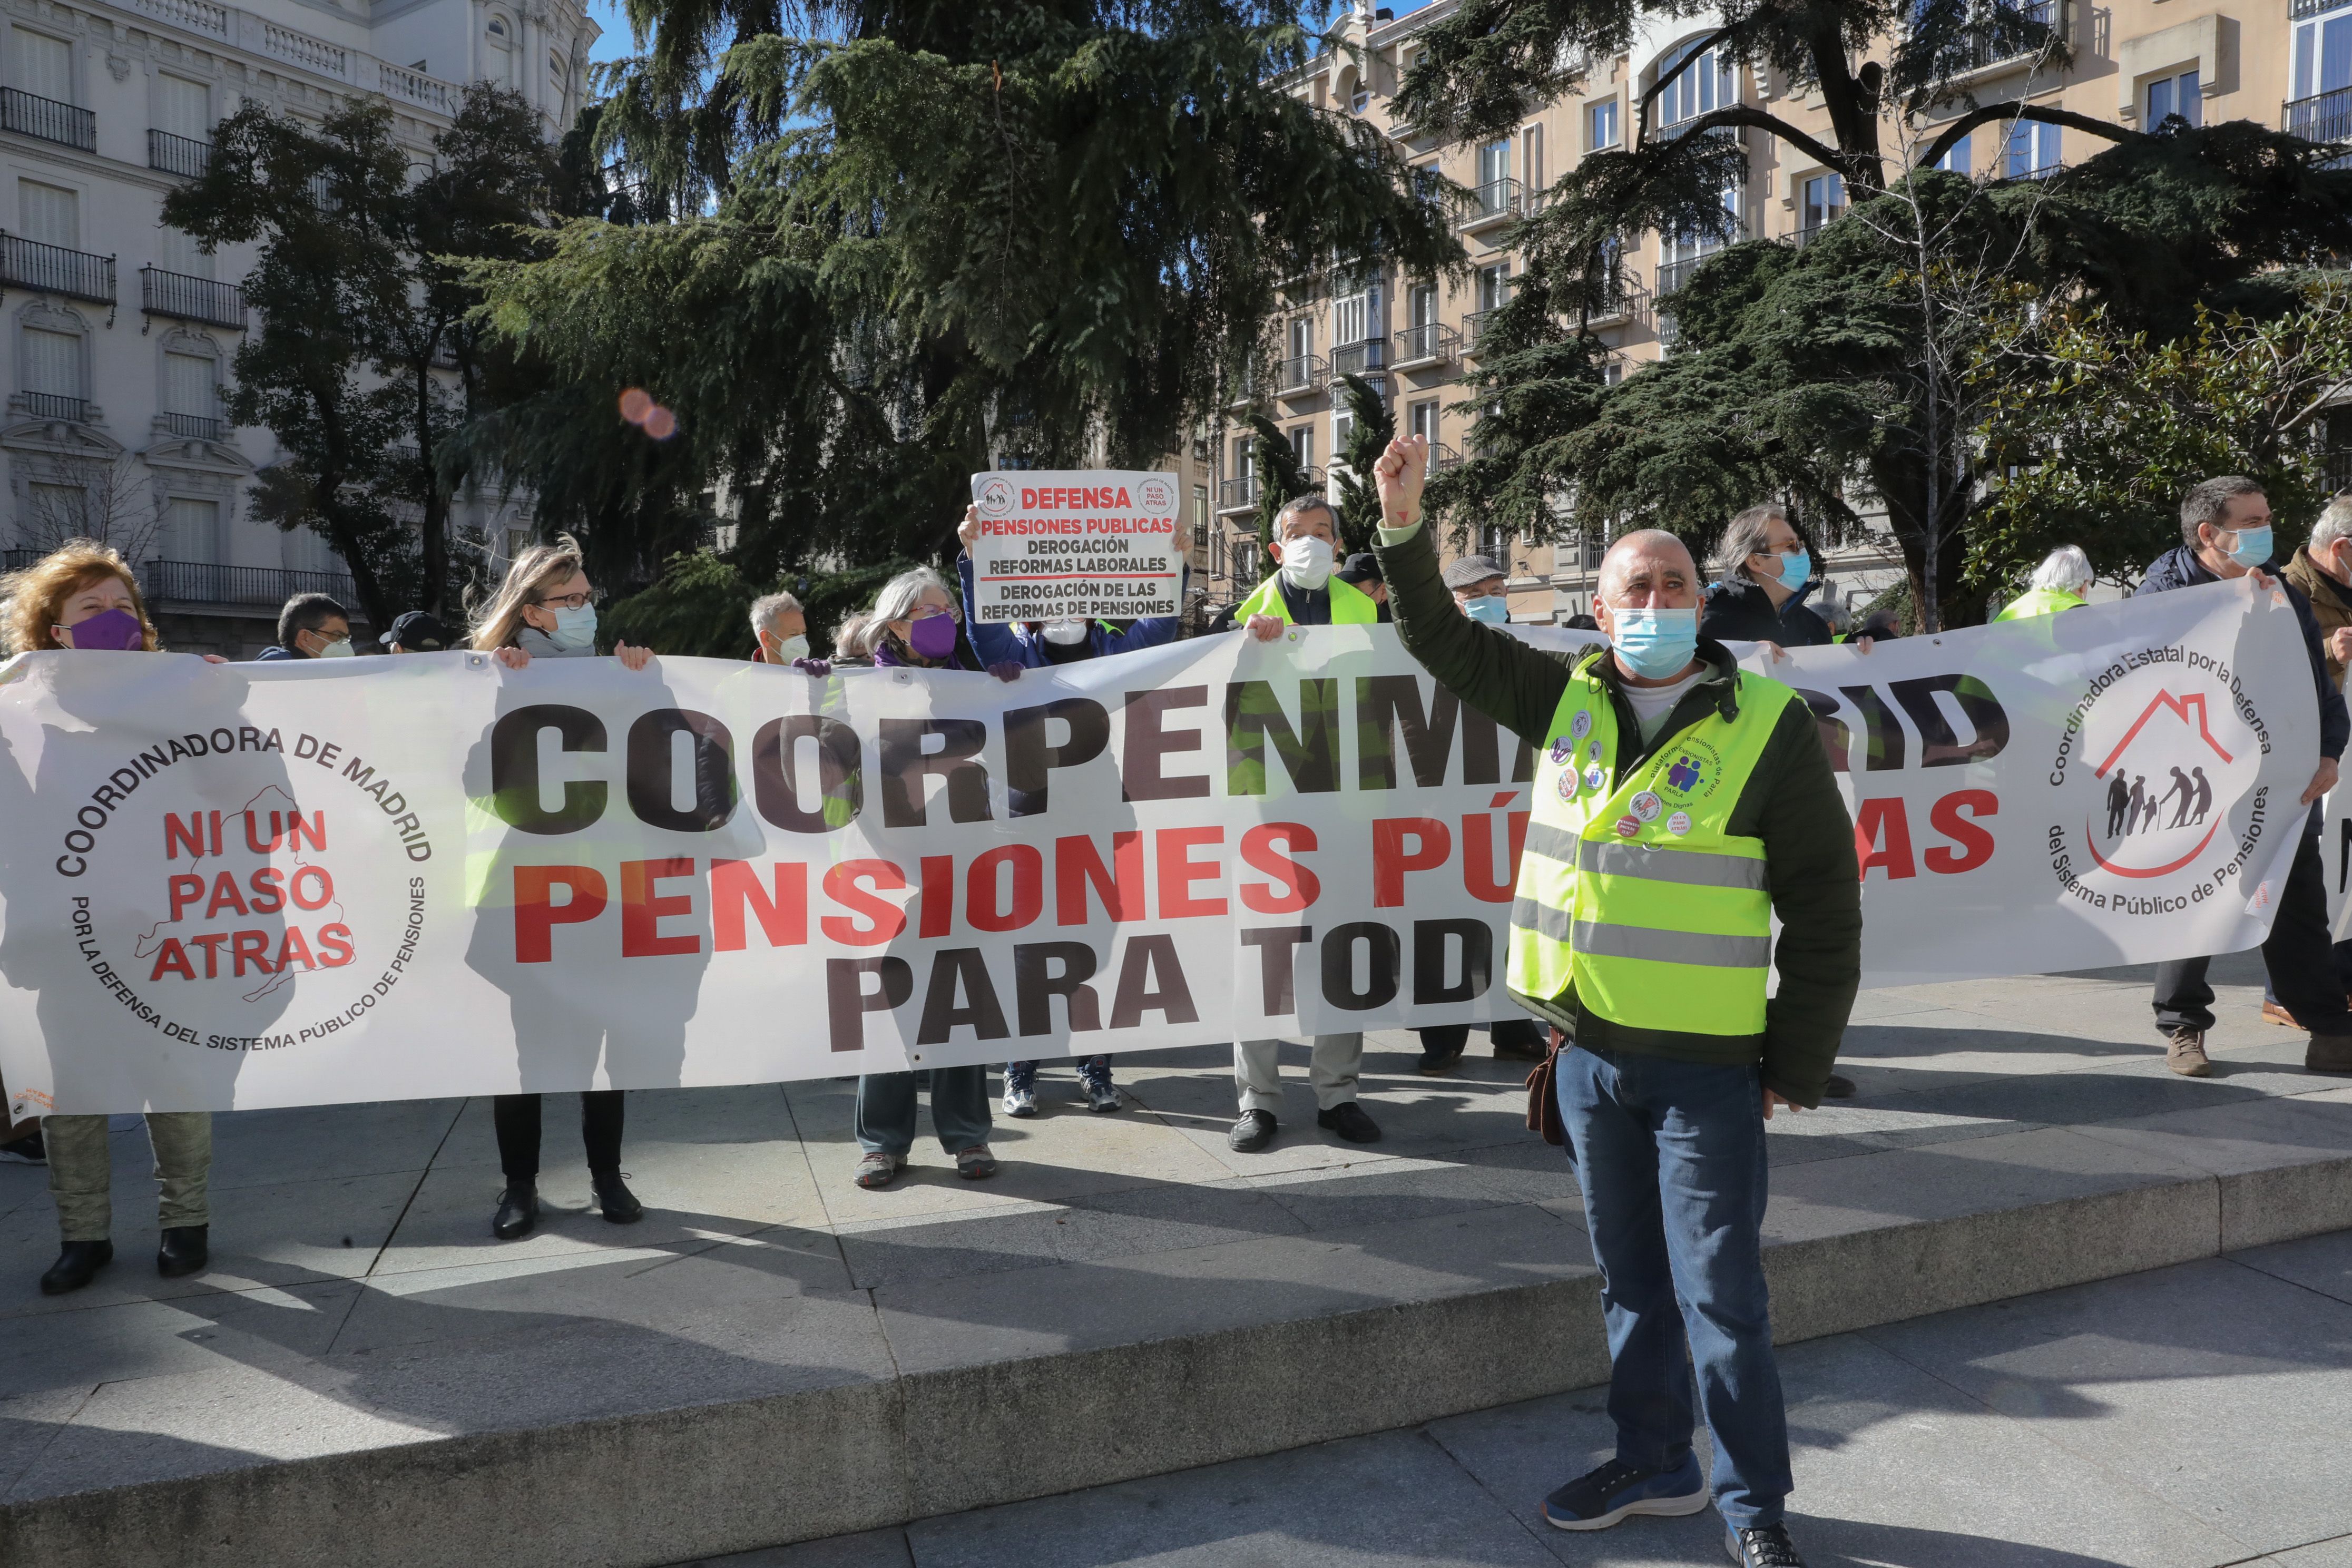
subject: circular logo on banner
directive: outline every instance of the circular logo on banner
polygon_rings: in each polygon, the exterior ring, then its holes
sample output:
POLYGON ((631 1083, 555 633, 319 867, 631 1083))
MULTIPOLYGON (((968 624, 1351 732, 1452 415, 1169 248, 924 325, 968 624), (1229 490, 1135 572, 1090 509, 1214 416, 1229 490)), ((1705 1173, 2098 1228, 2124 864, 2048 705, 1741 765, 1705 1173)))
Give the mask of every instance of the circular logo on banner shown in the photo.
POLYGON ((1606 781, 1605 771, 1596 763, 1586 770, 1583 775, 1585 788, 1595 790, 1602 788, 1606 781))
POLYGON ((1554 765, 1566 765, 1573 752, 1573 743, 1568 737, 1558 737, 1552 741, 1549 749, 1549 757, 1554 765))
POLYGON ((1619 818, 1612 826, 1615 833, 1622 837, 1631 838, 1640 832, 1641 824, 1636 818, 1629 815, 1619 818))
POLYGON ((1591 711, 1580 710, 1572 716, 1570 727, 1570 734, 1573 739, 1580 741, 1591 731, 1593 721, 1591 711))
MULTIPOLYGON (((2127 667, 2120 661, 2089 677, 2050 761, 2051 819, 2042 831, 2048 863, 2063 894, 2093 910, 2130 916, 2174 914, 2217 897, 2231 896, 2254 905, 2267 895, 2246 880, 2268 868, 2281 832, 2292 832, 2303 817, 2288 782, 2263 779, 2264 756, 2275 751, 2281 715, 2264 715, 2224 657, 2179 644, 2145 649, 2127 667)), ((1987 688, 1960 675, 1949 696, 1976 731, 1972 745, 1998 749, 2008 738, 2007 719, 1987 688)), ((1990 795, 1964 820, 1963 859, 1976 839, 1990 858, 1991 835, 1975 820, 1993 814, 1990 795)))
POLYGON ((1154 475, 1142 480, 1138 489, 1138 500, 1142 510, 1154 515, 1172 512, 1175 505, 1175 488, 1172 482, 1163 477, 1154 475))
POLYGON ((1691 816, 1687 812, 1678 810, 1667 817, 1665 826, 1670 833, 1677 837, 1687 836, 1693 825, 1691 816))
POLYGON ((1662 814, 1663 806, 1658 795, 1652 792, 1645 790, 1635 795, 1629 803, 1629 809, 1632 815, 1643 823, 1655 820, 1662 814))
POLYGON ((1000 518, 1010 515, 1014 509, 1015 488, 1012 481, 1001 477, 992 477, 982 481, 977 489, 974 504, 982 516, 992 518, 1000 518))

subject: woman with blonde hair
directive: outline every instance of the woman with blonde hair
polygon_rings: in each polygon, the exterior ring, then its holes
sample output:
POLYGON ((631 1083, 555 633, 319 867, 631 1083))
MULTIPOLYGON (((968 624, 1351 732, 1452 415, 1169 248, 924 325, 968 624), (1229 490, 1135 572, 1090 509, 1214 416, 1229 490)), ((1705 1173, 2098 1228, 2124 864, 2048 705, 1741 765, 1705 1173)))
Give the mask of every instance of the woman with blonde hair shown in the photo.
MULTIPOLYGON (((572 537, 559 533, 552 542, 529 547, 513 560, 499 589, 477 618, 471 640, 473 649, 492 653, 505 668, 521 670, 535 658, 594 658, 597 615, 581 547, 572 537)), ((537 1225, 542 1099, 535 1092, 495 1096, 493 1120, 505 1184, 493 1222, 494 1236, 517 1240, 537 1225)), ((642 1218, 643 1205, 628 1189, 619 1167, 625 1115, 624 1090, 607 1089, 582 1093, 582 1131, 596 1204, 609 1223, 629 1224, 642 1218)), ((615 643, 614 655, 632 672, 645 669, 654 655, 649 648, 615 643)))
MULTIPOLYGON (((8 595, 5 628, 9 651, 160 651, 160 640, 131 569, 114 551, 91 541, 75 539, 25 570, 0 579, 0 593, 8 595)), ((61 1235, 61 1254, 39 1280, 42 1293, 54 1296, 82 1289, 112 1259, 109 1117, 100 1115, 47 1115, 41 1130, 61 1235)), ((158 1272, 167 1279, 196 1273, 208 1265, 210 1112, 152 1110, 145 1115, 160 1190, 158 1272)))

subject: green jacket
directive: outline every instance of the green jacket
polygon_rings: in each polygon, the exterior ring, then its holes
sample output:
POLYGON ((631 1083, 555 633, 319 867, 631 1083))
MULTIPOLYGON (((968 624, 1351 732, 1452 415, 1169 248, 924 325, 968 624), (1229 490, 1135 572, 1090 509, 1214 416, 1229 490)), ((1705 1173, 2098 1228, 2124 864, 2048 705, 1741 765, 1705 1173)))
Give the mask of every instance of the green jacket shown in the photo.
MULTIPOLYGON (((1774 913, 1782 924, 1774 954, 1780 986, 1769 1004, 1761 1056, 1748 1041, 1614 1030, 1605 1019, 1580 1017, 1572 990, 1553 997, 1513 996, 1523 1007, 1565 1029, 1588 1047, 1719 1064, 1758 1066, 1765 1086, 1801 1107, 1815 1107, 1838 1051, 1859 983, 1862 924, 1859 875, 1853 826, 1812 715, 1801 702, 1790 704, 1734 809, 1728 831, 1763 840, 1774 913)), ((1591 663, 1617 702, 1621 735, 1639 737, 1640 722, 1618 691, 1618 673, 1605 651, 1571 655, 1538 650, 1461 614, 1440 579, 1438 559, 1425 527, 1394 544, 1376 543, 1396 627, 1406 648, 1454 696, 1537 747, 1543 745, 1572 669, 1591 663)), ((1734 701, 1734 660, 1721 644, 1703 639, 1698 653, 1713 671, 1686 695, 1658 734, 1662 743, 1695 721, 1706 707, 1734 701)), ((1621 777, 1656 749, 1647 744, 1624 750, 1615 762, 1621 777)))

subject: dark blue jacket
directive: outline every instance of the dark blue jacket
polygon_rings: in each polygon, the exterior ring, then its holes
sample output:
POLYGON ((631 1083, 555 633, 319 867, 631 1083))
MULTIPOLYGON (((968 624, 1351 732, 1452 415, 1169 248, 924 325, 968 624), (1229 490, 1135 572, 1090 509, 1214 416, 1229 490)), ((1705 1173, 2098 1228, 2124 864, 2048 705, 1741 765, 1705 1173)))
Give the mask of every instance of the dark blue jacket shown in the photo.
MULTIPOLYGON (((982 625, 976 616, 973 573, 971 556, 965 554, 957 562, 963 593, 963 626, 983 667, 1010 661, 1029 668, 1044 668, 1052 663, 1042 636, 1032 637, 1025 623, 982 625)), ((1086 658, 1136 651, 1177 640, 1181 626, 1179 617, 1149 617, 1134 620, 1125 631, 1114 631, 1098 621, 1089 622, 1086 658)))
MULTIPOLYGON (((2306 595, 2281 575, 2274 559, 2262 568, 2275 577, 2292 605, 2304 631, 2318 701, 2322 754, 2328 759, 2341 759, 2352 732, 2352 717, 2327 671, 2321 631, 2306 595)), ((2221 581, 2185 544, 2168 551, 2151 565, 2134 595, 2164 592, 2221 581)))
POLYGON ((1787 648, 1828 645, 1835 639, 1828 623, 1804 602, 1821 585, 1818 579, 1810 581, 1776 611, 1768 590, 1760 584, 1739 577, 1709 584, 1703 592, 1698 633, 1702 638, 1755 642, 1770 641, 1787 648))
POLYGON ((256 657, 256 661, 270 661, 294 659, 302 657, 278 645, 270 645, 263 648, 256 657))

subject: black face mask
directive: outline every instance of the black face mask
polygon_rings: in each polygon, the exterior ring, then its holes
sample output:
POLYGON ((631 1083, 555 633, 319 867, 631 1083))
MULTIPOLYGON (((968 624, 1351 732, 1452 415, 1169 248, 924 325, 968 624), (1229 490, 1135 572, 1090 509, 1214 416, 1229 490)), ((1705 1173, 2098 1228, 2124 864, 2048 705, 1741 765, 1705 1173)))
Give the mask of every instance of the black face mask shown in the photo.
POLYGON ((1085 660, 1092 656, 1091 638, 1073 644, 1064 645, 1041 637, 1038 640, 1046 652, 1049 664, 1059 665, 1085 660))

